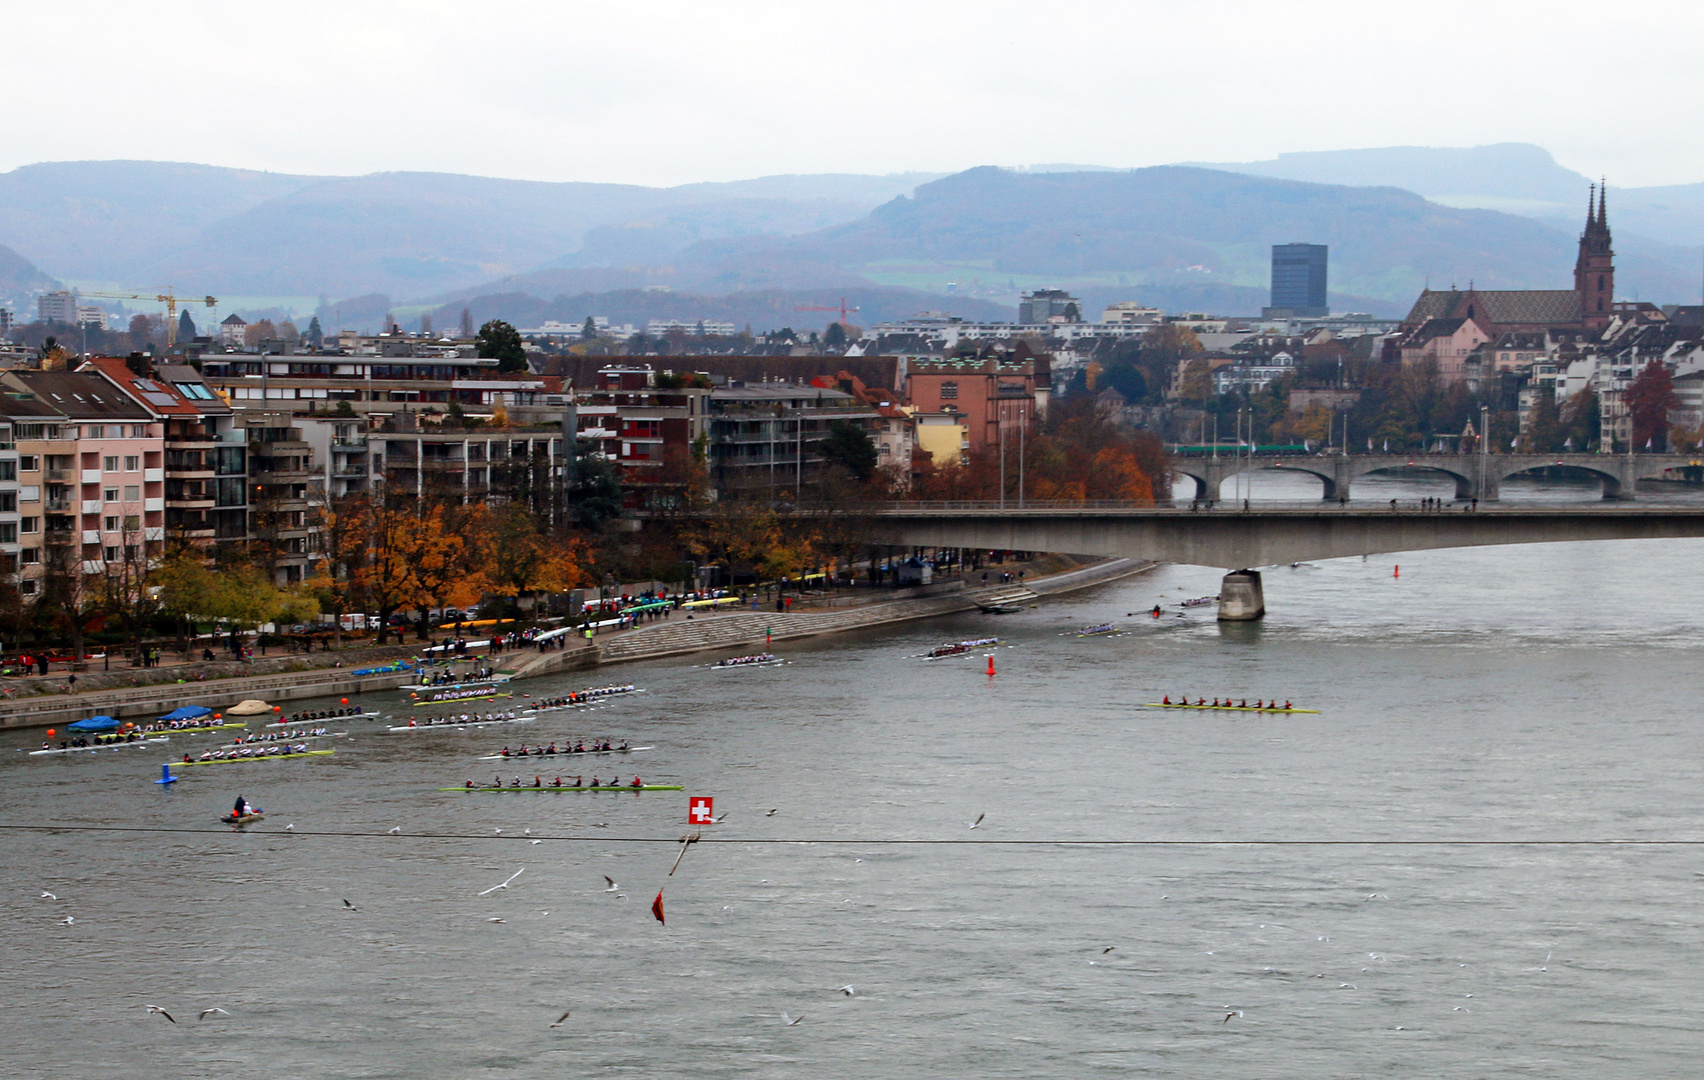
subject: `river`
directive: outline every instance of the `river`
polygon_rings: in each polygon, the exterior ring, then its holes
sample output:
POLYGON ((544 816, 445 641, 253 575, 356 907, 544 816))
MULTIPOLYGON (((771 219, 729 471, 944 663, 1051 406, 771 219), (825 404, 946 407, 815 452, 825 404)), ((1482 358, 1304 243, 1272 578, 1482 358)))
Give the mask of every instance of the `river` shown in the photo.
MULTIPOLYGON (((146 750, 46 762, 17 753, 29 736, 9 733, 0 763, 0 826, 67 826, 8 830, 0 874, 6 1075, 220 1077, 1034 1077, 1643 1077, 1691 1074, 1704 1028, 1695 1000, 1704 953, 1704 850, 1700 809, 1704 735, 1697 704, 1704 542, 1655 541, 1420 552, 1267 570, 1265 622, 1225 625, 1177 601, 1216 591, 1219 571, 1173 566, 1002 616, 965 615, 781 646, 787 666, 711 672, 698 656, 630 665, 525 686, 534 695, 616 680, 646 692, 512 728, 390 736, 363 720, 333 758, 191 768, 169 789, 151 783, 166 755, 146 750), (497 770, 473 758, 508 743, 605 734, 657 749, 621 761, 622 776, 687 788, 635 795, 439 793, 497 770), (1321 712, 1288 717, 1146 710, 1140 704, 1182 694, 1287 699, 1321 712), (718 823, 669 876, 690 795, 715 796, 718 823), (930 663, 915 657, 933 644, 998 633, 993 678, 978 654, 930 663), (214 823, 239 792, 269 811, 263 824, 237 833, 214 823), (1081 639, 1074 630, 1109 620, 1121 634, 1081 639), (665 884, 666 928, 648 909, 665 884)), ((1449 493, 1405 481, 1361 481, 1356 495, 1371 499, 1449 493)), ((1568 498, 1566 487, 1510 484, 1507 498, 1568 498)), ((172 755, 214 742, 205 735, 172 740, 172 755)), ((369 699, 393 714, 408 710, 395 692, 369 699)))

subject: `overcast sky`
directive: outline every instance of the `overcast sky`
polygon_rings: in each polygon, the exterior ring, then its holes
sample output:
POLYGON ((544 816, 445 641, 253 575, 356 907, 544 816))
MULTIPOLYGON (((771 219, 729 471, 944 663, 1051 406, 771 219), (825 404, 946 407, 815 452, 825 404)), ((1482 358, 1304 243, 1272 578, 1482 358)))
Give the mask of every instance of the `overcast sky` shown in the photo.
POLYGON ((65 0, 9 7, 4 30, 14 64, 0 168, 51 160, 141 157, 326 175, 424 169, 531 179, 669 184, 780 173, 950 171, 982 164, 1089 163, 1129 167, 1185 160, 1254 160, 1285 151, 1404 145, 1463 146, 1518 140, 1547 146, 1563 164, 1623 187, 1704 181, 1704 142, 1697 138, 1703 4, 1673 2, 1222 0, 974 0, 727 2, 532 0, 222 2, 65 0))

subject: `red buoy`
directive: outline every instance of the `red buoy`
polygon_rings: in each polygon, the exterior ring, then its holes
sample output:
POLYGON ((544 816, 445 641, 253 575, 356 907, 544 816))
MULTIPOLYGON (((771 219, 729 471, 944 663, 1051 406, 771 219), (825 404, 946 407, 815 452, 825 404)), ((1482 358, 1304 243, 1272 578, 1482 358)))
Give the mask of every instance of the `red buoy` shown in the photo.
POLYGON ((986 674, 989 676, 993 676, 996 674, 994 660, 994 656, 990 653, 987 657, 988 664, 986 674))

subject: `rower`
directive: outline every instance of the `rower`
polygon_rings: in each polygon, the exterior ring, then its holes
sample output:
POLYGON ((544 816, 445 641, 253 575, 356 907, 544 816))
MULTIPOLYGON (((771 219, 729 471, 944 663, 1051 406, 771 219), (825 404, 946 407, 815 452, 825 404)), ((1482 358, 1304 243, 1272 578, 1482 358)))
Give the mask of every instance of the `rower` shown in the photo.
POLYGON ((465 781, 465 788, 472 790, 475 786, 475 782, 470 778, 465 781))
POLYGON ((521 784, 518 774, 512 780, 511 786, 517 788, 521 786, 521 784))
POLYGON ((594 773, 594 775, 591 780, 590 787, 595 788, 601 786, 599 779, 594 773))
POLYGON ((1292 709, 1291 701, 1286 700, 1283 706, 1284 710, 1288 711, 1292 709))
POLYGON ((1169 705, 1171 704, 1168 693, 1163 699, 1162 704, 1169 705))
POLYGON ((625 752, 629 750, 629 746, 628 742, 625 738, 619 748, 620 751, 625 752))
POLYGON ((559 788, 563 786, 562 783, 562 778, 559 776, 555 778, 552 786, 559 788))
POLYGON ((630 786, 636 789, 644 787, 640 776, 635 776, 630 786))
POLYGON ((532 786, 535 788, 543 787, 541 777, 535 775, 535 780, 532 786))
POLYGON ((1239 707, 1244 708, 1248 708, 1246 701, 1246 699, 1241 699, 1241 703, 1239 707))
POLYGON ((1219 704, 1218 698, 1215 697, 1212 702, 1212 707, 1217 708, 1219 704))

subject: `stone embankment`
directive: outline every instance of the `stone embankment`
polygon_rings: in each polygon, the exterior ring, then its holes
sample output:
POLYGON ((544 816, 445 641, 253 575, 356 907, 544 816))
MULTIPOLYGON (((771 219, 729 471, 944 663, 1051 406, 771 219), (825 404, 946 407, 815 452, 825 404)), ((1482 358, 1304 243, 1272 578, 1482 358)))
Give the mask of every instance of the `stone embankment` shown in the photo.
POLYGON ((958 590, 934 596, 820 611, 774 612, 723 612, 686 620, 678 616, 584 646, 538 655, 514 666, 518 678, 595 667, 604 664, 664 657, 711 650, 761 647, 766 640, 788 640, 974 610, 1004 604, 1019 604, 1045 596, 1081 589, 1150 569, 1155 563, 1137 560, 1113 559, 1021 584, 958 590))

